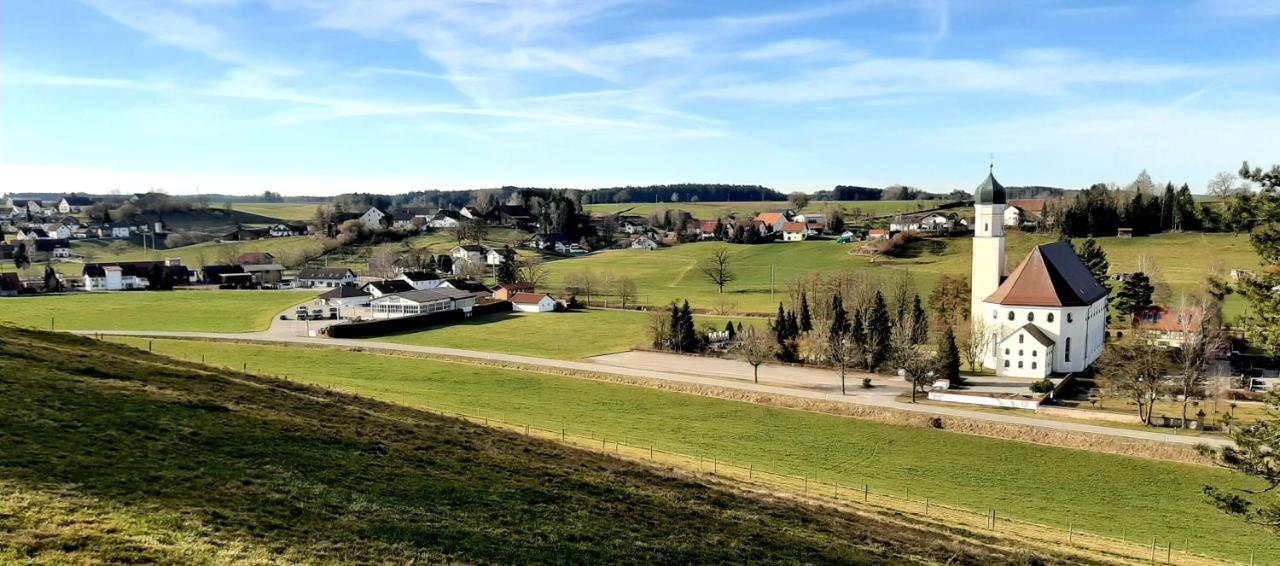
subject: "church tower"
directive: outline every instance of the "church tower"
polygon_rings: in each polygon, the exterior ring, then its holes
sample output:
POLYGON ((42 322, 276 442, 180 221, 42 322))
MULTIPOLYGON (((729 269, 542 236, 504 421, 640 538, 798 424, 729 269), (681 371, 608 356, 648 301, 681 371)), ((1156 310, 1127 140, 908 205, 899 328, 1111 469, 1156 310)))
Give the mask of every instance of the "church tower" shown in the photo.
POLYGON ((971 319, 976 320, 984 316, 983 301, 997 290, 1006 275, 1006 243, 1004 235, 1004 213, 1006 205, 1005 188, 995 179, 992 171, 975 191, 975 208, 974 235, 972 247, 971 300, 971 319))

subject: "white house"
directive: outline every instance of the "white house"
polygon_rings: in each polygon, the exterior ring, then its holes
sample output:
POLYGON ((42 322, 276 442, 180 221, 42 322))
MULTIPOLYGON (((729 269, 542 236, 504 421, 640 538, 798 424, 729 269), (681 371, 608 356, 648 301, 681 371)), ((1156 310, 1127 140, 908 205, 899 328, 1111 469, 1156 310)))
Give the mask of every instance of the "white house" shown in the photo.
POLYGON ((87 197, 73 196, 69 196, 61 199, 56 206, 58 211, 63 214, 78 213, 94 205, 93 200, 87 197))
POLYGON ((533 293, 519 292, 512 295, 509 299, 512 305, 514 311, 523 312, 550 312, 555 310, 556 302, 551 296, 543 293, 533 293))
POLYGON ((653 239, 647 236, 641 235, 631 236, 631 242, 629 247, 632 249, 640 249, 652 251, 659 247, 658 243, 653 239))
POLYGON ((506 261, 506 258, 503 253, 503 250, 489 249, 485 254, 485 260, 488 266, 494 266, 500 265, 506 261))
POLYGON ((454 247, 451 251, 451 255, 455 264, 468 262, 481 263, 488 263, 487 257, 492 250, 482 245, 476 244, 468 244, 454 247))
POLYGON ((457 211, 449 210, 439 210, 435 215, 430 218, 427 225, 432 228, 441 229, 456 228, 460 223, 461 215, 457 211))
POLYGON ((1006 227, 1016 227, 1026 224, 1031 226, 1045 221, 1046 204, 1044 199, 1013 199, 1008 202, 1004 212, 1004 223, 1006 227))
POLYGON ((355 284, 356 276, 352 270, 345 268, 304 268, 297 274, 297 286, 308 288, 333 288, 341 286, 355 284))
POLYGON ((277 223, 268 228, 268 234, 272 237, 286 237, 304 235, 308 232, 308 227, 304 224, 277 223))
POLYGON ((958 215, 937 212, 898 216, 890 224, 890 232, 901 232, 908 231, 934 233, 944 233, 950 231, 957 225, 958 215))
POLYGON ((416 290, 432 289, 438 287, 443 283, 443 279, 437 274, 432 272, 418 271, 411 271, 409 272, 404 272, 399 275, 398 279, 407 283, 416 290))
POLYGON ((1106 333, 1107 291, 1094 278, 1069 243, 1059 242, 1037 246, 1007 278, 1004 274, 1006 251, 1004 228, 1005 190, 990 174, 975 192, 975 209, 971 310, 972 320, 984 320, 993 333, 992 346, 984 355, 984 366, 995 369, 1000 376, 1041 378, 1052 374, 1083 371, 1101 355, 1106 333))
POLYGON ((454 310, 461 310, 470 313, 475 303, 475 297, 469 292, 444 287, 434 289, 410 291, 382 296, 371 300, 370 304, 373 318, 378 319, 394 318, 454 310))
POLYGON ((391 215, 387 212, 377 207, 372 207, 358 218, 358 219, 371 228, 386 227, 390 225, 391 215))
POLYGON ((84 289, 88 291, 112 291, 138 289, 145 289, 148 285, 148 279, 139 273, 135 267, 129 264, 121 265, 109 265, 85 264, 82 273, 84 289))
POLYGON ((801 222, 786 222, 783 226, 782 231, 783 237, 783 241, 788 242, 802 241, 806 239, 808 234, 808 228, 806 224, 801 222))
POLYGON ((376 281, 365 284, 361 289, 375 299, 387 295, 415 290, 412 284, 400 279, 391 279, 393 280, 376 281))

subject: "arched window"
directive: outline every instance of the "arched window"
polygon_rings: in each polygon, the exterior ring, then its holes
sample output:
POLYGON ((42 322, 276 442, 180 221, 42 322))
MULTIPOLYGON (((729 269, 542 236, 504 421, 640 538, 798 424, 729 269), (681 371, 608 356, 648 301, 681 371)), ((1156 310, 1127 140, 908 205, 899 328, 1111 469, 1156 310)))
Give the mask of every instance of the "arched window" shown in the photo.
POLYGON ((1034 320, 1034 313, 1032 312, 1028 312, 1027 315, 1027 321, 1029 322, 1033 322, 1034 320))
POLYGON ((1023 367, 1023 362, 1019 360, 1017 368, 1022 369, 1023 367))
POLYGON ((1024 354, 1024 350, 1019 350, 1019 356, 1023 356, 1024 354))
POLYGON ((1004 367, 1006 368, 1010 367, 1010 362, 1007 360, 1005 360, 1004 363, 1004 367))
POLYGON ((998 319, 998 310, 993 308, 992 315, 993 320, 998 319))
POLYGON ((1004 352, 1005 355, 1009 355, 1010 353, 1010 349, 1008 348, 1006 348, 1004 352))
POLYGON ((1070 354, 1071 350, 1071 337, 1067 337, 1065 340, 1065 361, 1070 362, 1071 358, 1070 354))
POLYGON ((1010 311, 1007 316, 1008 320, 1012 321, 1015 320, 1015 313, 1012 311, 1010 311))
POLYGON ((1032 350, 1032 357, 1037 357, 1038 355, 1038 351, 1036 350, 1032 350))
POLYGON ((1031 364, 1031 369, 1037 369, 1037 363, 1033 361, 1031 364))
POLYGON ((1048 313, 1046 316, 1047 322, 1051 322, 1050 323, 1054 322, 1055 318, 1054 313, 1048 313))
POLYGON ((1066 315, 1067 319, 1066 318, 1067 323, 1072 323, 1073 321, 1073 317, 1072 313, 1068 312, 1066 315))

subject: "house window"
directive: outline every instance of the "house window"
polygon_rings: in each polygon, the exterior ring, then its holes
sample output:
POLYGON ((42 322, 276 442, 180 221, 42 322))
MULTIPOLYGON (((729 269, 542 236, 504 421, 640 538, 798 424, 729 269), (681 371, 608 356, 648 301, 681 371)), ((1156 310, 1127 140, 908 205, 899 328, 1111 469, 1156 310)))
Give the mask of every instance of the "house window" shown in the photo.
POLYGON ((1018 339, 1019 337, 1019 342, 1020 344, 1024 343, 1024 339, 1025 335, 1021 334, 1019 334, 1018 339))
POLYGON ((1010 354, 1010 349, 1008 348, 1006 348, 1004 352, 1006 356, 1010 354))
POLYGON ((983 227, 984 232, 989 231, 989 223, 984 223, 984 229, 983 227))
POLYGON ((1011 310, 1008 314, 1007 318, 1011 321, 1015 319, 1015 313, 1012 311, 1011 310))
POLYGON ((1023 356, 1024 354, 1024 350, 1019 350, 1019 356, 1023 356))
POLYGON ((1065 341, 1065 361, 1070 363, 1071 359, 1070 357, 1071 345, 1071 338, 1067 337, 1065 341))
POLYGON ((1073 317, 1072 313, 1068 312, 1066 315, 1067 319, 1066 318, 1067 323, 1069 323, 1073 322, 1073 317))
POLYGON ((1033 361, 1031 364, 1031 369, 1037 369, 1037 363, 1033 361))
POLYGON ((992 310, 993 319, 998 319, 998 311, 995 309, 992 310))
POLYGON ((1004 363, 1004 367, 1006 368, 1010 367, 1010 362, 1007 360, 1005 360, 1004 363))
POLYGON ((1037 357, 1038 355, 1038 351, 1036 350, 1032 350, 1032 357, 1037 357))
POLYGON ((1027 315, 1027 321, 1029 322, 1033 322, 1034 320, 1034 313, 1032 312, 1028 312, 1027 315))
POLYGON ((1046 316, 1047 322, 1051 322, 1050 323, 1054 322, 1055 318, 1054 314, 1049 312, 1046 316))
POLYGON ((1023 363, 1024 362, 1020 361, 1018 363, 1018 369, 1022 369, 1023 367, 1023 363))

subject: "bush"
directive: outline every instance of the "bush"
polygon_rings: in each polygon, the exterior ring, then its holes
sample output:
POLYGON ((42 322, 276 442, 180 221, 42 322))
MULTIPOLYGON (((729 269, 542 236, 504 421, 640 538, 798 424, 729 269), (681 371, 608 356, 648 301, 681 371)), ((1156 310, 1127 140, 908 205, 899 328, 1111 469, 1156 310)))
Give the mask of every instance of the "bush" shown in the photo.
POLYGON ((1048 393, 1052 391, 1054 387, 1054 383, 1047 378, 1030 384, 1030 390, 1035 393, 1042 394, 1048 393))
POLYGON ((939 430, 944 428, 942 417, 934 416, 929 418, 929 426, 935 429, 939 429, 939 430))
POLYGON ((869 389, 873 387, 871 378, 863 378, 862 381, 862 387, 865 389, 869 389))

